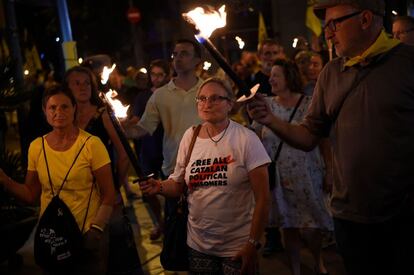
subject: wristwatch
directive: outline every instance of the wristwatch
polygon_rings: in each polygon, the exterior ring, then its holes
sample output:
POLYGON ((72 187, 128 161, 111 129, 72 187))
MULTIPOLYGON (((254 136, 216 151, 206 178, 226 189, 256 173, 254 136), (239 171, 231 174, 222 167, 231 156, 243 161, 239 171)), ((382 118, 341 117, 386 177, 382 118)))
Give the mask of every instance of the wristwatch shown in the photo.
POLYGON ((249 238, 248 241, 250 243, 254 246, 257 250, 261 248, 261 243, 258 241, 252 238, 249 238))

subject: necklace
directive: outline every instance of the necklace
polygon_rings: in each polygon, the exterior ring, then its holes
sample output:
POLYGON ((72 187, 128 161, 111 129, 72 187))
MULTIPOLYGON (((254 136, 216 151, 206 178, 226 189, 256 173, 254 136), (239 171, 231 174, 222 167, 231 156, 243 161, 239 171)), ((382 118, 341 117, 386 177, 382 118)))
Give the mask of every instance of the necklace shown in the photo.
POLYGON ((224 130, 222 135, 216 140, 213 139, 209 132, 208 127, 206 127, 206 130, 210 140, 214 142, 216 147, 219 141, 220 142, 223 138, 225 135, 230 123, 230 121, 229 121, 225 129, 224 130))

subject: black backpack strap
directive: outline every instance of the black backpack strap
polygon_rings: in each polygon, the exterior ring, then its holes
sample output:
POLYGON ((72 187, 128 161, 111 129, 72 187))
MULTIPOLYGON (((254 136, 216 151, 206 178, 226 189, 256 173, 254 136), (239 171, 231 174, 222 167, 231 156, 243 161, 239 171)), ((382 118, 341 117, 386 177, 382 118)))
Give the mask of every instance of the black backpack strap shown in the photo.
MULTIPOLYGON (((71 170, 87 142, 91 137, 92 136, 88 136, 84 143, 77 154, 63 181, 56 195, 57 196, 59 195, 64 185, 71 170)), ((88 200, 87 208, 82 226, 81 233, 83 233, 86 222, 87 216, 89 209, 94 186, 95 182, 95 179, 92 184, 88 200)), ((45 151, 44 140, 43 136, 42 139, 42 143, 44 155, 45 160, 50 184, 51 185, 52 195, 55 196, 49 170, 47 159, 45 151)))
POLYGON ((82 226, 81 232, 83 235, 84 228, 86 223, 87 215, 88 213, 91 200, 92 192, 93 192, 93 188, 95 184, 95 178, 92 184, 91 189, 89 196, 87 207, 84 219, 82 226))
POLYGON ((61 191, 62 190, 64 185, 71 170, 79 156, 87 142, 91 137, 92 136, 88 136, 86 140, 80 149, 74 160, 65 177, 63 180, 61 185, 57 193, 57 195, 59 195, 61 191))
POLYGON ((48 163, 46 155, 44 142, 44 138, 42 135, 42 144, 44 156, 45 161, 48 175, 50 187, 51 187, 52 196, 54 197, 55 196, 53 188, 52 181, 50 175, 49 166, 48 168, 48 163))

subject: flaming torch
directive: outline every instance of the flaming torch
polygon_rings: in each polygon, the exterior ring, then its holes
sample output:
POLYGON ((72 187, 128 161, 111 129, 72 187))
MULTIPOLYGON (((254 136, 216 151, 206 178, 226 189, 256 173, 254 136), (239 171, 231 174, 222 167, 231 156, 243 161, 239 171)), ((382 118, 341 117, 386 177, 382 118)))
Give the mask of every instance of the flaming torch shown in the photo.
POLYGON ((217 11, 210 7, 202 8, 203 7, 198 7, 186 13, 182 14, 183 18, 194 27, 195 37, 199 43, 204 45, 205 47, 221 67, 239 88, 239 92, 237 96, 240 97, 237 101, 243 101, 252 98, 257 91, 259 85, 257 85, 250 90, 247 86, 236 74, 231 68, 222 55, 212 43, 209 38, 213 31, 226 25, 226 19, 225 4, 217 11))
MULTIPOLYGON (((118 95, 116 91, 110 89, 109 91, 105 93, 101 92, 101 97, 104 102, 107 106, 107 110, 111 121, 117 134, 128 157, 135 171, 138 178, 142 179, 146 178, 138 164, 138 161, 132 149, 129 144, 128 140, 125 135, 120 124, 119 119, 126 118, 129 106, 124 106, 120 101, 114 98, 118 95)), ((105 65, 103 73, 101 75, 101 83, 106 84, 110 74, 116 66, 114 63, 108 74, 108 69, 105 65)))
POLYGON ((109 78, 109 75, 112 73, 116 66, 115 62, 110 69, 106 66, 103 67, 103 70, 101 74, 101 82, 104 86, 106 84, 109 78))

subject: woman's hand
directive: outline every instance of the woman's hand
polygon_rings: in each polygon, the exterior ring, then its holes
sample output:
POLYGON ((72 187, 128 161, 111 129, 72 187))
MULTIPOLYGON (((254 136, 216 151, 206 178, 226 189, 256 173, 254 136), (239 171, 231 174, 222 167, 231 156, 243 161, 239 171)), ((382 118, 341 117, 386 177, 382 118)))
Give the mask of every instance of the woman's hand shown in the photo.
POLYGON ((237 261, 241 260, 242 264, 241 269, 241 274, 251 275, 252 274, 256 274, 257 260, 257 251, 255 247, 250 243, 245 244, 242 249, 238 252, 236 256, 232 258, 232 260, 237 261))
POLYGON ((141 190, 144 196, 152 196, 157 194, 160 193, 161 186, 161 182, 152 178, 150 178, 146 181, 144 181, 139 184, 141 190))
POLYGON ((85 250, 90 251, 95 251, 102 247, 101 241, 104 233, 100 231, 93 228, 92 228, 88 230, 83 237, 83 246, 85 250))
POLYGON ((263 125, 268 125, 272 122, 273 118, 273 115, 263 95, 258 93, 248 102, 247 107, 247 111, 250 117, 254 120, 263 125))

